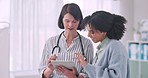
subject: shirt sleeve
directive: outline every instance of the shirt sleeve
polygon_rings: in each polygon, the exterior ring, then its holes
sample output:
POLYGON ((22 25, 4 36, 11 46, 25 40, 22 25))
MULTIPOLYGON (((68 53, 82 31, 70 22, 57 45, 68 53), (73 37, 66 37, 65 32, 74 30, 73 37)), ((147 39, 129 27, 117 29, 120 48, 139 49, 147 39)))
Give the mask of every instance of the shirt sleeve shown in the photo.
POLYGON ((86 55, 86 59, 88 63, 92 64, 94 52, 94 48, 92 43, 90 42, 87 48, 86 55))
POLYGON ((48 52, 50 47, 52 46, 48 44, 51 43, 48 41, 50 40, 46 41, 43 51, 41 59, 40 65, 38 70, 40 74, 40 77, 42 78, 43 72, 46 68, 47 66, 47 61, 49 57, 49 55, 52 55, 50 53, 52 52, 48 52))
MULTIPOLYGON (((94 51, 93 45, 91 41, 90 41, 86 44, 90 44, 85 48, 83 49, 87 50, 85 52, 85 57, 87 62, 91 64, 92 64, 94 51)), ((81 75, 85 78, 88 78, 88 75, 84 69, 83 69, 81 73, 79 74, 81 75)))
POLYGON ((123 52, 127 52, 125 50, 121 49, 121 46, 119 51, 119 48, 116 47, 116 49, 110 51, 110 53, 106 52, 106 55, 105 53, 103 57, 102 55, 103 60, 99 60, 102 62, 98 62, 102 64, 92 65, 88 63, 84 69, 85 69, 85 70, 88 74, 90 78, 129 78, 127 77, 128 71, 127 73, 128 69, 128 60, 126 54, 125 56, 123 52), (103 59, 108 59, 106 60, 103 59))

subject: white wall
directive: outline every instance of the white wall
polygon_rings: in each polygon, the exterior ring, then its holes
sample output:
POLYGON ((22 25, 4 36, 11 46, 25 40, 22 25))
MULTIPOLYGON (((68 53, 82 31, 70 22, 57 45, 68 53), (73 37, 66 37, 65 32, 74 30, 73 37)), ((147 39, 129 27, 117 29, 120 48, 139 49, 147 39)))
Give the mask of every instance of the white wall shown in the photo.
POLYGON ((120 0, 121 4, 120 2, 121 6, 121 13, 127 20, 128 21, 126 25, 127 29, 127 32, 126 32, 124 37, 122 39, 123 44, 127 46, 127 40, 133 40, 133 35, 134 31, 133 28, 138 25, 138 22, 143 19, 148 19, 148 11, 147 6, 148 0, 120 0))
POLYGON ((9 28, 2 28, 4 29, 0 29, 0 78, 9 78, 9 28))
POLYGON ((127 40, 132 40, 133 38, 133 33, 132 29, 133 25, 133 21, 134 15, 133 16, 134 10, 133 3, 135 2, 132 0, 120 0, 121 8, 120 12, 122 16, 123 15, 127 20, 127 22, 126 26, 127 30, 125 34, 122 39, 123 44, 126 46, 127 46, 127 40))
POLYGON ((135 26, 139 25, 137 24, 140 20, 144 19, 148 19, 148 7, 147 9, 148 5, 147 7, 148 0, 134 0, 134 26, 135 26))

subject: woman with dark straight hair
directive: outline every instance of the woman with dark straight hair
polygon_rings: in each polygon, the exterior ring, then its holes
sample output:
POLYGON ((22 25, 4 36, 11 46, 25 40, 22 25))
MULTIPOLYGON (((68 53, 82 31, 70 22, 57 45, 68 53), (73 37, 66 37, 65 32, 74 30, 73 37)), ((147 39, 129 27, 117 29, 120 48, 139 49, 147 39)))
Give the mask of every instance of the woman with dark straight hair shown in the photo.
POLYGON ((41 62, 39 70, 40 73, 42 78, 51 78, 49 77, 56 78, 71 78, 84 77, 88 77, 88 76, 84 71, 80 64, 73 58, 75 52, 78 52, 84 56, 87 60, 87 62, 92 63, 93 57, 93 52, 92 54, 93 48, 93 46, 91 41, 78 33, 77 30, 81 30, 84 29, 83 26, 80 25, 83 19, 83 17, 80 9, 78 5, 73 3, 69 3, 64 5, 59 16, 58 22, 58 26, 60 29, 64 29, 64 31, 60 34, 56 36, 50 38, 46 41, 42 56, 41 62), (72 70, 70 70, 67 68, 61 65, 60 65, 55 68, 53 66, 51 62, 53 60, 71 61, 75 63, 75 67, 72 68, 72 70))

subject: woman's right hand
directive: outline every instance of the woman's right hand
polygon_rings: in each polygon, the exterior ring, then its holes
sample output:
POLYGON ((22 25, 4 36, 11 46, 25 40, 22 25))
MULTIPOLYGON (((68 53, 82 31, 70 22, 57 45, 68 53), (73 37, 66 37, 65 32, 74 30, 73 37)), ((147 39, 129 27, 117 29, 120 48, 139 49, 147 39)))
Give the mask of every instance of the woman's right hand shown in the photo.
POLYGON ((57 56, 55 54, 53 55, 49 58, 47 63, 48 65, 49 66, 45 69, 44 74, 45 78, 49 78, 51 76, 54 69, 53 65, 51 63, 52 60, 56 60, 57 56))
POLYGON ((75 53, 76 55, 76 57, 75 57, 78 61, 78 62, 83 68, 87 65, 87 61, 85 61, 86 59, 83 55, 79 53, 75 53))

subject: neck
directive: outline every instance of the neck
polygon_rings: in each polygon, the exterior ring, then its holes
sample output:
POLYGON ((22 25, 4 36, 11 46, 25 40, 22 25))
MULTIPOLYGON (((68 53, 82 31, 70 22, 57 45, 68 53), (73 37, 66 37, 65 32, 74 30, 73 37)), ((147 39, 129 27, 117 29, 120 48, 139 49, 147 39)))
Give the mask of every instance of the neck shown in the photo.
POLYGON ((71 44, 73 39, 77 37, 78 33, 77 32, 69 33, 65 31, 64 34, 64 35, 66 39, 67 46, 68 48, 71 44))
POLYGON ((64 34, 65 37, 67 41, 71 41, 78 36, 78 33, 76 32, 70 33, 65 31, 64 34))

